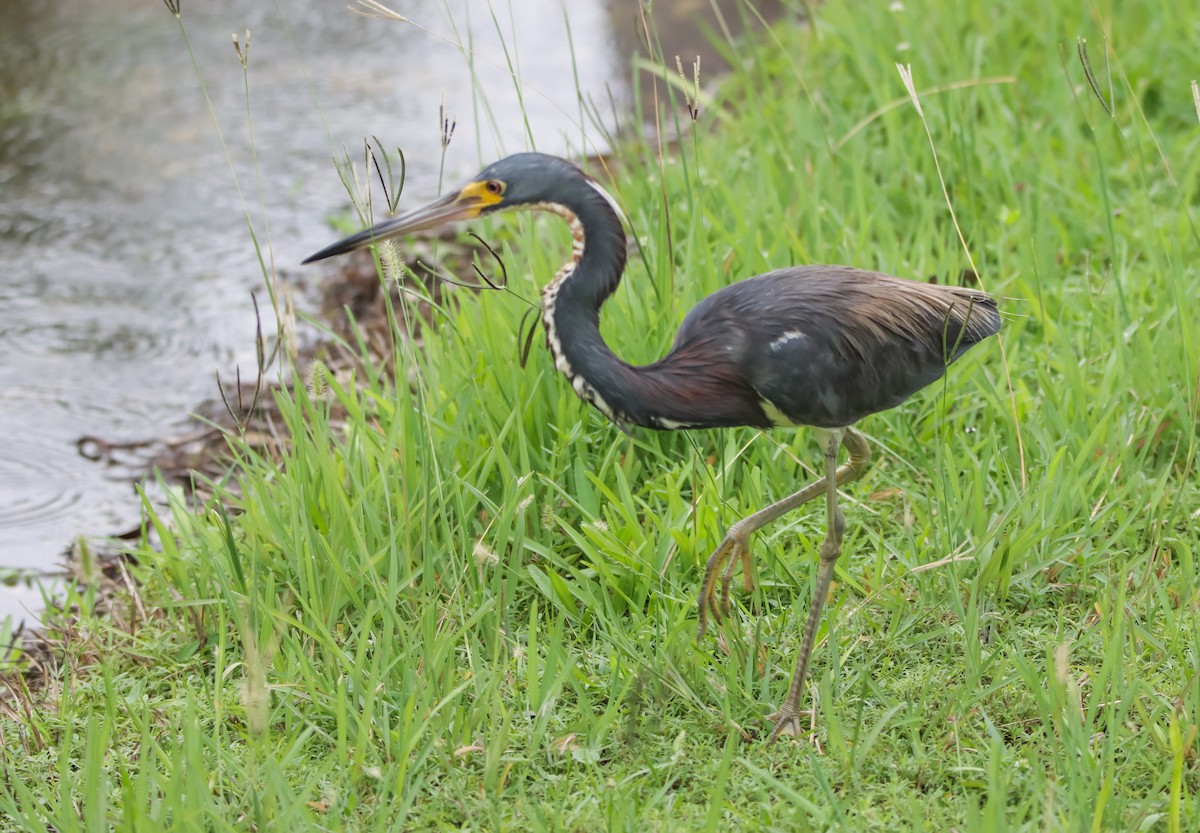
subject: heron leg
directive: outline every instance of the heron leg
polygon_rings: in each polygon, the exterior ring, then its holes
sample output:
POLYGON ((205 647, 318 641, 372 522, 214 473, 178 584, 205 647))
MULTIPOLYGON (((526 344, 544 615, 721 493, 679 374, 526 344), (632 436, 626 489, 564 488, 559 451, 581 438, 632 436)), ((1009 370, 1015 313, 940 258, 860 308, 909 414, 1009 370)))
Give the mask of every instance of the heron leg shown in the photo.
MULTIPOLYGON (((728 609, 728 595, 736 556, 742 562, 747 590, 753 589, 749 540, 754 532, 801 505, 827 492, 826 478, 823 477, 798 491, 735 523, 708 560, 698 602, 698 640, 706 633, 709 616, 719 623, 728 609), (721 576, 721 593, 717 592, 717 576, 721 576)), ((847 428, 843 440, 852 454, 850 462, 836 470, 835 480, 837 487, 859 476, 869 461, 869 448, 863 435, 852 428, 847 428)))
POLYGON ((782 734, 801 735, 799 708, 808 666, 818 626, 840 552, 845 528, 844 516, 837 504, 837 486, 860 476, 870 461, 870 451, 864 435, 852 428, 827 432, 824 450, 826 495, 827 503, 827 533, 819 548, 820 562, 813 599, 809 612, 796 665, 786 698, 781 709, 769 717, 775 724, 768 740, 769 744, 782 734), (850 454, 850 459, 843 467, 837 468, 838 444, 845 444, 850 454))
POLYGON ((824 479, 811 483, 803 489, 733 524, 720 544, 708 560, 698 603, 699 630, 698 639, 705 635, 709 615, 717 622, 721 621, 728 606, 728 591, 736 556, 744 565, 750 562, 749 539, 754 532, 789 511, 824 493, 824 479), (721 590, 718 594, 718 576, 721 576, 721 590))

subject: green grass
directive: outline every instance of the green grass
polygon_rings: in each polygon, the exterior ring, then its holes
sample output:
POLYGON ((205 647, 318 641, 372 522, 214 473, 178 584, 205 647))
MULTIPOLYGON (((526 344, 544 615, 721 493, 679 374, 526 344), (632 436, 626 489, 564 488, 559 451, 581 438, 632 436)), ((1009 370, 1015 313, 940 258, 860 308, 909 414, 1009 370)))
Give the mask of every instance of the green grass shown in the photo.
POLYGON ((737 278, 799 262, 844 262, 913 277, 956 275, 967 263, 938 180, 929 141, 893 64, 911 62, 917 90, 920 98, 961 231, 986 287, 1004 298, 1004 340, 976 348, 935 387, 862 424, 878 456, 866 478, 846 489, 847 539, 812 672, 817 741, 763 745, 764 717, 783 698, 807 608, 824 513, 806 507, 754 540, 759 590, 737 597, 733 620, 697 646, 694 604, 703 563, 730 523, 811 478, 818 457, 804 430, 622 434, 578 401, 540 348, 519 367, 518 321, 566 253, 566 235, 550 221, 511 218, 488 225, 512 276, 511 293, 450 293, 421 347, 398 347, 399 387, 374 368, 279 397, 294 442, 281 467, 240 446, 236 511, 151 513, 163 551, 138 550, 140 595, 101 617, 87 588, 67 601, 65 661, 49 685, 0 714, 4 771, 0 818, 17 830, 951 830, 1195 830, 1199 816, 1200 616, 1198 427, 1200 130, 1189 87, 1200 49, 1200 23, 1185 0, 1081 5, 1060 0, 944 3, 910 0, 896 13, 880 2, 820 5, 814 32, 783 27, 730 55, 736 70, 693 126, 680 99, 663 116, 685 133, 661 170, 655 145, 625 145, 613 187, 642 245, 603 320, 619 355, 639 363, 661 355, 693 302, 737 278), (1095 76, 1111 117, 1088 86, 1075 49, 1086 37, 1095 76))

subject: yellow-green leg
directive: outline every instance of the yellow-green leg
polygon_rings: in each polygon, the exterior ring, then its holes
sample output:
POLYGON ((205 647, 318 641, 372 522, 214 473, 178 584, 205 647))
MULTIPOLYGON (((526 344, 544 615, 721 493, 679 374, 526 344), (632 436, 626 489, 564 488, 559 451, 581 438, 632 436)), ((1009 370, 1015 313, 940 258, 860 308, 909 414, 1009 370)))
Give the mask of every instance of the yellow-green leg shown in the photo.
POLYGON ((787 497, 735 523, 708 560, 699 600, 699 638, 705 633, 709 616, 719 622, 728 608, 728 597, 733 568, 741 560, 747 591, 753 588, 750 566, 749 538, 754 532, 786 513, 825 493, 827 501, 827 535, 820 548, 820 566, 814 600, 809 615, 795 672, 783 708, 771 718, 777 722, 770 740, 781 734, 799 733, 798 713, 802 687, 818 624, 840 550, 844 529, 844 519, 836 504, 836 491, 838 487, 860 476, 870 461, 870 451, 864 435, 852 428, 839 429, 814 429, 824 456, 825 473, 822 478, 787 497), (838 445, 845 445, 851 455, 849 461, 841 467, 837 467, 838 445), (721 576, 720 589, 717 593, 717 576, 721 576))
POLYGON ((780 710, 769 717, 775 724, 767 743, 772 743, 781 734, 798 735, 802 732, 799 717, 803 688, 818 626, 840 552, 845 529, 845 519, 837 503, 837 485, 859 477, 871 458, 864 436, 853 429, 845 429, 845 433, 829 431, 825 441, 825 477, 827 505, 827 533, 819 548, 819 571, 796 665, 786 698, 780 710), (842 468, 837 467, 838 446, 844 441, 850 453, 850 460, 842 468))

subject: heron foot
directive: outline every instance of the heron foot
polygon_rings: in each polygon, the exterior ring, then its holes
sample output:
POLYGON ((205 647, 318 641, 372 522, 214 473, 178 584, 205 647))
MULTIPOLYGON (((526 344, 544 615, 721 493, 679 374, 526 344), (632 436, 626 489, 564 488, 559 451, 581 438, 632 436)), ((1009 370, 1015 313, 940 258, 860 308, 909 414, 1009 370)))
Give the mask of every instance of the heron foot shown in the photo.
POLYGON ((782 735, 798 737, 804 734, 800 721, 800 711, 789 703, 785 703, 779 711, 769 715, 767 719, 775 724, 767 740, 768 745, 772 744, 782 735))
POLYGON ((733 570, 737 557, 741 560, 745 572, 744 581, 747 590, 753 590, 753 579, 749 569, 751 559, 748 545, 749 533, 742 533, 735 524, 708 560, 698 602, 698 641, 702 639, 707 629, 709 616, 715 622, 720 623, 729 610, 729 594, 733 570), (718 592, 718 575, 720 579, 720 589, 718 592))

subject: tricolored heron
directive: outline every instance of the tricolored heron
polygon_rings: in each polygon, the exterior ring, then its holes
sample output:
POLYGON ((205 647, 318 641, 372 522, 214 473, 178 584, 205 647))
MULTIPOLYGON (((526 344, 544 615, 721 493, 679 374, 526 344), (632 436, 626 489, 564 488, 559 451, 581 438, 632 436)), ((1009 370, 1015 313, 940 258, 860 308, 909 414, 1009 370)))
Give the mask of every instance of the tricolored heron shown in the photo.
POLYGON ((983 291, 917 282, 843 266, 804 266, 780 269, 735 283, 706 297, 685 318, 667 355, 650 365, 633 366, 616 357, 599 332, 599 310, 620 282, 626 261, 626 237, 617 203, 592 179, 569 161, 537 153, 519 153, 492 164, 460 189, 427 206, 386 221, 325 248, 307 259, 305 264, 412 232, 510 209, 543 210, 567 221, 575 242, 570 258, 542 291, 542 319, 555 367, 567 377, 576 393, 615 423, 663 430, 747 426, 758 428, 811 426, 825 459, 823 478, 734 524, 708 560, 699 599, 699 636, 703 636, 709 616, 719 621, 728 609, 730 584, 736 561, 741 560, 746 590, 753 589, 749 544, 751 533, 822 493, 827 505, 827 533, 819 548, 820 565, 795 670, 769 739, 800 733, 799 708, 809 657, 846 528, 836 488, 860 476, 871 458, 867 440, 853 425, 868 414, 892 408, 941 377, 950 363, 1001 327, 996 301, 983 291), (849 461, 838 467, 840 445, 848 449, 849 461))

